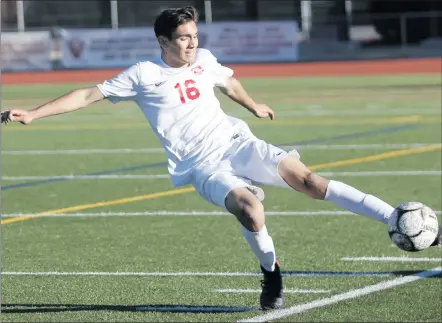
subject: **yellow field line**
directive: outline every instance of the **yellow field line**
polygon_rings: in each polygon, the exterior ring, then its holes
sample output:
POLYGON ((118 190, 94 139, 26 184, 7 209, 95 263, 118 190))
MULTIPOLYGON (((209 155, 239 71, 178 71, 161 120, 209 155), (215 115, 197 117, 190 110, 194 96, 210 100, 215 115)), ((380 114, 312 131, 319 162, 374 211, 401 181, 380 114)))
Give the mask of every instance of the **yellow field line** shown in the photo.
POLYGON ((358 158, 344 160, 322 164, 320 164, 309 167, 311 170, 315 170, 333 167, 338 167, 342 166, 362 163, 366 162, 370 162, 379 160, 402 156, 427 152, 434 151, 442 150, 442 145, 431 145, 429 146, 419 147, 407 149, 399 150, 392 151, 384 153, 358 158))
MULTIPOLYGON (((82 205, 75 206, 41 212, 33 215, 28 215, 5 219, 0 222, 0 224, 5 224, 28 220, 34 218, 47 214, 65 213, 84 210, 98 207, 129 203, 144 200, 146 200, 196 191, 193 187, 186 187, 167 191, 143 195, 133 197, 82 205)), ((442 145, 431 145, 429 146, 419 147, 388 152, 364 157, 356 158, 321 164, 313 165, 309 167, 312 170, 316 170, 329 168, 375 161, 390 158, 439 150, 442 150, 442 145)))
POLYGON ((124 198, 115 200, 99 202, 90 204, 86 204, 69 207, 45 211, 32 215, 28 215, 17 217, 5 219, 0 222, 2 224, 6 224, 26 220, 37 217, 41 215, 63 213, 78 211, 105 206, 121 204, 145 200, 153 199, 161 197, 170 196, 194 191, 193 186, 184 188, 167 191, 148 194, 127 198, 124 198))

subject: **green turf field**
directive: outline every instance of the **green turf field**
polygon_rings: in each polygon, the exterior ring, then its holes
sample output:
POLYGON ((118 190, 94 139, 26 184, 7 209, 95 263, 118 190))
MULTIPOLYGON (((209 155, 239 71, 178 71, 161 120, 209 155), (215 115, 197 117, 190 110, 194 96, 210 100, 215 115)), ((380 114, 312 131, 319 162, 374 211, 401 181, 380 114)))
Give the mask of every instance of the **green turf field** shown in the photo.
MULTIPOLYGON (((442 250, 435 248, 412 254, 401 251, 391 244, 385 226, 366 218, 346 213, 328 202, 314 201, 288 190, 266 187, 267 227, 273 238, 284 273, 286 312, 266 314, 258 310, 260 282, 259 266, 248 246, 235 219, 203 200, 193 190, 175 191, 166 175, 165 156, 142 114, 134 104, 100 102, 86 109, 38 121, 30 126, 11 124, 2 128, 2 244, 2 322, 173 322, 263 320, 287 322, 440 322, 442 317, 442 275, 420 279, 416 272, 434 273, 434 269, 441 266, 442 250)), ((226 111, 247 121, 256 135, 272 143, 290 149, 297 146, 305 163, 326 176, 342 181, 382 198, 393 205, 416 199, 432 207, 441 221, 441 75, 402 76, 242 80, 244 86, 256 100, 270 105, 276 112, 275 121, 259 120, 240 107, 219 96, 226 111)), ((82 85, 6 86, 2 89, 2 109, 34 107, 82 85)))

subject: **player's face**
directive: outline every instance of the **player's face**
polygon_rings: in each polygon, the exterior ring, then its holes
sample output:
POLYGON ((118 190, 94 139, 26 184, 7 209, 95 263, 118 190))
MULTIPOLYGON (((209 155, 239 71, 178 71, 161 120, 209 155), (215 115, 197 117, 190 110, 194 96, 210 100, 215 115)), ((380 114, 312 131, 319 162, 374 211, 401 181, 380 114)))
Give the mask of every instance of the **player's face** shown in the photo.
POLYGON ((172 35, 172 39, 168 43, 168 45, 166 49, 168 58, 178 64, 184 65, 193 63, 196 54, 196 50, 198 46, 198 30, 195 22, 191 21, 179 26, 172 35))

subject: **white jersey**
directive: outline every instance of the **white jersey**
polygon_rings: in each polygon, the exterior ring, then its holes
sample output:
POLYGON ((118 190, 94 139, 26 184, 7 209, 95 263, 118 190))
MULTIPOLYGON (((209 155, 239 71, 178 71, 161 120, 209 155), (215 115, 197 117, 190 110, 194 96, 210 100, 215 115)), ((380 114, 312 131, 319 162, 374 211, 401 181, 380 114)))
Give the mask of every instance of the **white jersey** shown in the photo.
POLYGON ((168 159, 168 169, 174 186, 180 186, 189 184, 192 170, 198 165, 226 147, 237 132, 249 131, 247 125, 241 120, 228 116, 224 113, 214 92, 214 87, 224 87, 229 77, 233 75, 232 70, 218 63, 216 58, 208 50, 198 49, 194 63, 188 67, 180 68, 173 68, 165 64, 161 57, 151 61, 140 62, 130 67, 112 79, 97 86, 104 96, 114 103, 125 100, 135 101, 141 109, 166 151, 168 159))

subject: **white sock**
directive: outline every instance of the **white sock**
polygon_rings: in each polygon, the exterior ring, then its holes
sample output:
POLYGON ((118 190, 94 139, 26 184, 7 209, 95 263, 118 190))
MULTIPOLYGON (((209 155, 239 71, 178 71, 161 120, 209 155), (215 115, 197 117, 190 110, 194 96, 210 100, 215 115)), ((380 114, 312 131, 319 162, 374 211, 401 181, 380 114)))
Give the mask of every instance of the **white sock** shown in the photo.
POLYGON ((248 242, 258 259, 260 264, 265 270, 270 271, 274 271, 276 258, 274 245, 272 238, 268 234, 266 226, 264 226, 260 231, 256 232, 252 232, 248 230, 242 225, 242 231, 244 236, 248 242))
POLYGON ((352 187, 341 182, 331 180, 327 188, 325 199, 332 202, 341 207, 359 215, 363 215, 382 222, 386 224, 394 209, 392 206, 372 195, 366 194, 352 187))

